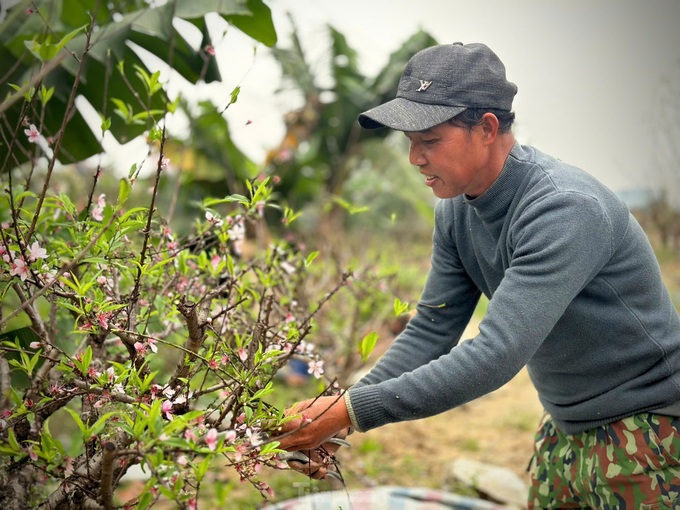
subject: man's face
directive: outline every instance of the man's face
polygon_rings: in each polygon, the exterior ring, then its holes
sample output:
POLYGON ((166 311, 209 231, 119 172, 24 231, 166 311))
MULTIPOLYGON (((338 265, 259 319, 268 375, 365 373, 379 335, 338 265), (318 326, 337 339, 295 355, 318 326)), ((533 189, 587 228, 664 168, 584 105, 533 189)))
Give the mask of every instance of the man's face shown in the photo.
POLYGON ((492 170, 489 166, 489 147, 485 140, 483 126, 474 126, 471 131, 466 127, 445 122, 425 131, 405 133, 410 142, 409 160, 411 164, 415 165, 425 177, 425 183, 438 198, 450 198, 463 194, 475 197, 481 195, 491 184, 496 177, 491 175, 492 170))

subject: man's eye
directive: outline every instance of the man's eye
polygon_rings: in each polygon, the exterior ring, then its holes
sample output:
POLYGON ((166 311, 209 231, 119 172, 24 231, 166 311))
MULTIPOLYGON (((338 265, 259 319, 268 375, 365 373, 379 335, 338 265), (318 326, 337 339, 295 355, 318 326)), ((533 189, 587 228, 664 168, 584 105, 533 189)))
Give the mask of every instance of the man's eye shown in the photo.
POLYGON ((435 140, 437 139, 424 139, 421 141, 425 144, 431 144, 437 141, 435 140))

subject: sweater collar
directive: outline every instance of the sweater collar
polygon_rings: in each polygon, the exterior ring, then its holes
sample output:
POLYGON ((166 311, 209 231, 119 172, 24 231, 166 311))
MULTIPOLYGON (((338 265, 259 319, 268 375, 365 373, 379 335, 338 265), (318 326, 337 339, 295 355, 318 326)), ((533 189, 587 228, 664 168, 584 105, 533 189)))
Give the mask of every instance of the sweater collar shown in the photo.
POLYGON ((498 177, 486 191, 478 197, 471 198, 466 195, 464 197, 465 203, 472 207, 476 213, 483 221, 488 222, 494 221, 506 213, 524 177, 525 173, 522 169, 522 165, 519 163, 518 156, 521 149, 519 144, 515 142, 506 160, 502 170, 498 177))

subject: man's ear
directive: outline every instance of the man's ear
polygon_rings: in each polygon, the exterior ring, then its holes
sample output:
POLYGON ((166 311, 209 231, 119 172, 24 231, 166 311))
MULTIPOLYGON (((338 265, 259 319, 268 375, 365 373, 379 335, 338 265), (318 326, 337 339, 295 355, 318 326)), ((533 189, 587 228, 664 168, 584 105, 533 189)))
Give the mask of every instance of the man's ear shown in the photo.
POLYGON ((499 120, 493 113, 487 112, 482 116, 481 120, 480 125, 482 129, 482 133, 484 142, 489 144, 494 142, 498 134, 499 130, 499 120))

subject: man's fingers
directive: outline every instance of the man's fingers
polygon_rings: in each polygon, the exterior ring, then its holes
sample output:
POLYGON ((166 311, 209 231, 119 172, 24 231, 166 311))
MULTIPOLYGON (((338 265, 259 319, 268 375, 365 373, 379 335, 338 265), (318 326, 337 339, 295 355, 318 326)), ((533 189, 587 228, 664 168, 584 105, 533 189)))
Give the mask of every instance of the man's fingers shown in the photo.
POLYGON ((288 451, 296 451, 303 450, 301 451, 311 450, 319 446, 316 442, 301 441, 298 436, 287 436, 280 439, 275 437, 273 438, 280 442, 278 448, 288 451))
POLYGON ((313 429, 307 430, 309 424, 303 423, 300 419, 300 425, 298 425, 297 429, 291 429, 278 436, 274 436, 271 438, 280 442, 278 448, 289 451, 299 451, 313 450, 329 440, 326 438, 321 439, 314 436, 313 432, 309 432, 313 429))
POLYGON ((320 464, 313 462, 303 462, 296 460, 291 460, 287 463, 293 470, 297 471, 315 479, 324 479, 327 473, 327 468, 320 464))
POLYGON ((295 404, 285 411, 286 415, 300 415, 282 424, 279 437, 274 436, 280 443, 280 448, 288 451, 310 449, 316 448, 332 437, 336 436, 343 438, 350 422, 344 402, 340 396, 322 396, 314 399, 295 404))

